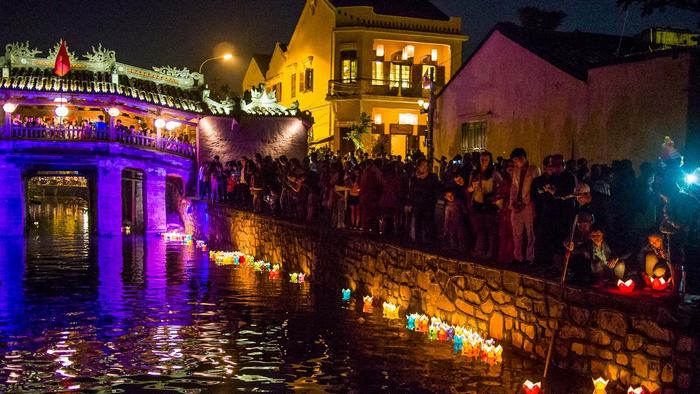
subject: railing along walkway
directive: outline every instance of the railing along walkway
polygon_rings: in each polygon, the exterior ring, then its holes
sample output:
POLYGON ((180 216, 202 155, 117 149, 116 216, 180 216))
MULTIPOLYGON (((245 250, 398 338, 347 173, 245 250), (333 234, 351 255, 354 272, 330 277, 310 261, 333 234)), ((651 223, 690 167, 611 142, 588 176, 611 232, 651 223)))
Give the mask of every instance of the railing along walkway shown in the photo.
POLYGON ((158 138, 144 135, 118 131, 114 129, 72 128, 37 126, 12 126, 11 131, 11 138, 16 139, 28 139, 62 141, 114 141, 128 145, 138 146, 155 149, 188 157, 195 157, 195 147, 189 143, 161 138, 159 141, 158 138))

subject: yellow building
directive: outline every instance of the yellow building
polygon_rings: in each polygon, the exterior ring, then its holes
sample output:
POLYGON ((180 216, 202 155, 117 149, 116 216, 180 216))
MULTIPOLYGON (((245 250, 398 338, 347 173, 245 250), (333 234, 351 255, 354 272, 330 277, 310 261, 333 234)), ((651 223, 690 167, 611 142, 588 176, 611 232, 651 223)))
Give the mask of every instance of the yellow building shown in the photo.
POLYGON ((366 152, 383 146, 384 151, 403 156, 414 149, 426 150, 424 146, 427 116, 420 113, 419 99, 428 97, 428 91, 422 88, 422 78, 427 73, 434 76, 437 87, 443 86, 461 63, 462 45, 468 38, 461 34, 461 18, 447 16, 427 0, 408 1, 390 0, 379 1, 363 0, 307 0, 288 45, 277 43, 266 69, 255 58, 251 62, 242 86, 244 91, 260 83, 276 91, 278 101, 287 107, 297 100, 300 107, 312 111, 315 122, 309 136, 310 147, 327 147, 345 152, 352 150, 353 144, 345 138, 352 124, 358 122, 361 112, 367 113, 373 121, 372 133, 363 139, 366 152))

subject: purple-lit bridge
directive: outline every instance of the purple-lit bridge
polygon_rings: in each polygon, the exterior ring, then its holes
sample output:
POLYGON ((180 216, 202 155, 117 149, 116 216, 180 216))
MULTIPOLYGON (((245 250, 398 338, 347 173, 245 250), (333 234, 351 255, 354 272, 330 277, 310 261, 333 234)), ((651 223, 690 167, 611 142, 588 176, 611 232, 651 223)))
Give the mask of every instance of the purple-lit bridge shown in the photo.
POLYGON ((2 178, 0 185, 0 201, 3 207, 0 211, 0 235, 22 234, 26 226, 26 210, 28 205, 27 184, 32 177, 43 175, 60 175, 83 176, 87 181, 90 199, 89 203, 95 230, 102 234, 119 234, 122 230, 125 214, 122 209, 139 206, 134 214, 143 225, 144 232, 160 232, 166 230, 166 178, 176 178, 180 184, 187 185, 193 173, 194 147, 185 144, 153 138, 121 135, 113 129, 97 132, 91 130, 12 127, 11 135, 0 140, 0 171, 2 178), (139 190, 124 190, 124 186, 135 181, 139 190))

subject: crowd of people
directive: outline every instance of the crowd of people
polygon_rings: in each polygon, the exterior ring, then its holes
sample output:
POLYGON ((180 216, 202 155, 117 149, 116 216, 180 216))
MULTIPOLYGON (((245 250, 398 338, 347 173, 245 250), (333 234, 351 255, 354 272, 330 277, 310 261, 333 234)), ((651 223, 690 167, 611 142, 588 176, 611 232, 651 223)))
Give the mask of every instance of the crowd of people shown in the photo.
MULTIPOLYGON (((99 114, 95 120, 82 119, 82 120, 72 117, 29 116, 23 116, 20 114, 15 114, 12 119, 12 124, 14 127, 35 128, 72 130, 92 132, 106 132, 109 128, 104 116, 99 114)), ((116 119, 114 123, 114 128, 119 136, 142 136, 155 139, 157 135, 156 131, 148 127, 146 123, 139 122, 129 125, 124 124, 121 119, 116 119)), ((185 130, 176 130, 167 131, 165 129, 161 137, 163 141, 191 143, 189 135, 185 130)), ((76 137, 80 137, 79 133, 76 137)))
POLYGON ((309 223, 320 223, 339 229, 346 229, 414 243, 420 247, 431 247, 485 262, 513 263, 525 269, 560 270, 565 256, 570 258, 572 280, 584 283, 618 280, 638 274, 648 280, 673 277, 670 261, 682 262, 682 250, 697 225, 697 199, 678 188, 678 179, 682 179, 680 156, 667 152, 658 166, 643 162, 637 175, 630 160, 622 160, 607 164, 589 164, 586 159, 566 160, 562 154, 547 155, 541 167, 529 161, 525 149, 515 148, 508 158, 496 157, 487 151, 457 156, 451 160, 442 157, 431 170, 428 160, 418 152, 404 159, 399 156, 370 157, 364 153, 341 155, 337 153, 316 151, 301 160, 257 155, 223 163, 218 156, 200 163, 198 174, 200 198, 309 223), (664 226, 674 227, 675 231, 663 231, 664 226), (664 243, 673 240, 670 248, 664 243))

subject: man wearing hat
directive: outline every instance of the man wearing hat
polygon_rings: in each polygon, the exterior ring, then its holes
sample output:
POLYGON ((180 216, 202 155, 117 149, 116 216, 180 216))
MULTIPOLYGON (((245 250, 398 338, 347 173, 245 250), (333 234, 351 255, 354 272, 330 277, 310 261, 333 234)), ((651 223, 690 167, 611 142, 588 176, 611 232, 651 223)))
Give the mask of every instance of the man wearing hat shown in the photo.
POLYGON ((510 195, 511 221, 513 230, 514 250, 514 258, 516 262, 524 262, 533 263, 535 256, 534 212, 534 206, 531 199, 532 183, 534 179, 540 175, 540 171, 535 165, 531 165, 528 161, 526 151, 522 148, 515 148, 512 152, 510 156, 514 163, 515 167, 513 171, 510 195), (526 238, 527 242, 525 255, 523 255, 523 238, 526 238))
MULTIPOLYGON (((595 201, 591 192, 590 186, 583 182, 576 185, 573 193, 576 200, 576 213, 580 214, 584 212, 593 216, 593 218, 598 227, 607 233, 610 229, 610 225, 609 216, 604 207, 599 201, 595 201)), ((574 220, 571 217, 570 223, 574 220)))

